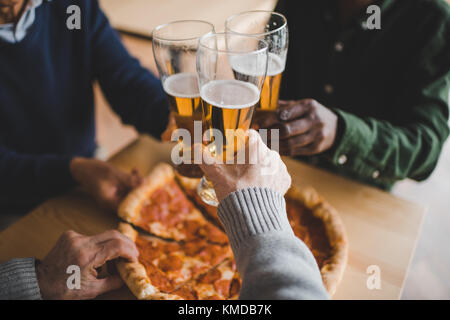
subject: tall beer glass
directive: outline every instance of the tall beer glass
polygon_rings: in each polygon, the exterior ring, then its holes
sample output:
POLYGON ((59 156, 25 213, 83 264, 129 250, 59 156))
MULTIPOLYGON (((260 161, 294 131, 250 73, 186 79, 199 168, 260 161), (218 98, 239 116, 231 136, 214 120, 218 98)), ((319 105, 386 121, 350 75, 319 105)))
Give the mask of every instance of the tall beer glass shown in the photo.
MULTIPOLYGON (((244 147, 247 140, 246 133, 250 126, 254 108, 260 102, 261 91, 266 76, 268 60, 268 44, 259 37, 226 33, 204 35, 200 40, 197 58, 197 69, 203 113, 203 119, 205 130, 205 143, 216 159, 225 163, 235 163, 235 155, 244 147), (241 63, 245 63, 246 75, 241 74, 235 71, 243 67, 241 63)), ((198 187, 198 193, 204 202, 213 206, 217 206, 218 202, 212 185, 204 176, 198 187)))
POLYGON ((207 22, 198 20, 184 20, 180 21, 176 21, 156 27, 153 32, 152 37, 153 51, 155 60, 161 79, 164 89, 168 97, 172 115, 174 116, 177 128, 189 130, 191 141, 179 141, 181 153, 180 157, 191 160, 191 164, 187 164, 183 163, 176 168, 181 175, 191 177, 201 177, 202 173, 199 167, 193 164, 193 154, 191 146, 194 142, 194 121, 202 121, 202 114, 196 69, 196 59, 198 44, 200 37, 206 34, 214 33, 214 29, 213 25, 207 22))
MULTIPOLYGON (((261 101, 258 107, 263 110, 273 110, 277 109, 282 76, 286 63, 288 47, 288 28, 286 18, 281 14, 269 11, 248 11, 229 17, 226 21, 225 26, 226 32, 258 36, 265 40, 269 46, 269 62, 267 74, 261 94, 261 101)), ((236 71, 245 74, 250 72, 244 68, 236 71)), ((245 66, 245 62, 241 65, 245 66)))

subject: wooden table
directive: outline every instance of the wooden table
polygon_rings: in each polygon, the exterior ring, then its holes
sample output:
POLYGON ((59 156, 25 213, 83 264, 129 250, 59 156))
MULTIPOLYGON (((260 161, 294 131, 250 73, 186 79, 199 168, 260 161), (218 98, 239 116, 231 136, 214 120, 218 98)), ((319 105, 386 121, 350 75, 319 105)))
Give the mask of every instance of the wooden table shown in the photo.
MULTIPOLYGON (((350 245, 348 265, 341 283, 334 298, 339 299, 396 299, 400 297, 410 261, 413 255, 425 209, 418 205, 396 198, 389 194, 306 165, 291 159, 284 159, 293 178, 294 185, 301 186, 312 185, 340 212, 347 231, 350 245), (367 277, 366 270, 369 265, 378 265, 381 271, 381 290, 369 290, 366 285, 367 277)), ((71 229, 84 234, 92 235, 117 226, 118 218, 98 208, 92 199, 77 189, 64 196, 49 200, 6 230, 0 233, 0 263, 15 257, 35 256, 42 259, 65 230, 71 229)), ((161 161, 170 162, 171 144, 164 144, 146 136, 142 136, 110 160, 116 166, 126 171, 136 167, 143 173, 148 173, 154 165, 161 161)), ((100 298, 124 299, 133 297, 126 287, 100 298)))

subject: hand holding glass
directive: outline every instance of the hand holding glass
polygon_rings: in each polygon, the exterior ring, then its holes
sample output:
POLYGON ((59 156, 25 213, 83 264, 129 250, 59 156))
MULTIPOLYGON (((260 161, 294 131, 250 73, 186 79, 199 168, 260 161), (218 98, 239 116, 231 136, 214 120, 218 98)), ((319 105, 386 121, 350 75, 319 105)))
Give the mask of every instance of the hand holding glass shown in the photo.
MULTIPOLYGON (((255 106, 260 102, 261 92, 266 75, 268 60, 268 44, 259 37, 226 33, 204 35, 200 40, 197 55, 197 69, 205 132, 204 136, 207 147, 217 160, 233 164, 235 156, 246 144, 246 133, 249 128, 255 106)), ((204 176, 198 187, 198 193, 204 202, 213 206, 217 206, 218 202, 212 185, 204 176)))
POLYGON ((208 22, 197 20, 183 20, 181 21, 176 21, 156 27, 153 33, 153 50, 155 59, 164 89, 168 97, 172 115, 175 119, 177 128, 188 130, 191 138, 189 142, 184 141, 180 141, 181 158, 191 160, 191 164, 183 163, 176 168, 182 176, 197 177, 201 177, 202 173, 198 166, 192 164, 193 155, 192 148, 194 133, 194 121, 202 121, 202 114, 196 69, 196 58, 199 40, 201 36, 214 32, 214 26, 208 22))

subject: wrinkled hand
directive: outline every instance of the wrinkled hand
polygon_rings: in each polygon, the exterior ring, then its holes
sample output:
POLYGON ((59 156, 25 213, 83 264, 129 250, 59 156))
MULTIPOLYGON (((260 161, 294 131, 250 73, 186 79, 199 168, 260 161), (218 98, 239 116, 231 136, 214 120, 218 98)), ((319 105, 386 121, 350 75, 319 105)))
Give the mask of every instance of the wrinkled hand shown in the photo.
POLYGON ((44 259, 42 262, 37 265, 36 270, 39 286, 43 299, 92 299, 101 294, 121 287, 124 284, 118 275, 112 275, 102 279, 98 277, 97 268, 101 267, 108 261, 119 258, 124 258, 132 262, 137 261, 139 255, 134 243, 128 238, 117 231, 112 230, 103 233, 99 235, 90 237, 81 235, 73 231, 67 231, 61 236, 54 247, 44 259), (81 289, 69 289, 67 285, 67 281, 70 275, 66 273, 67 268, 72 265, 80 266, 81 280, 81 289))
POLYGON ((227 195, 238 190, 253 187, 269 188, 278 192, 282 195, 286 193, 291 184, 291 178, 284 163, 277 152, 271 150, 266 146, 257 132, 253 130, 248 130, 248 142, 245 150, 247 157, 245 164, 225 164, 217 163, 217 158, 213 158, 206 148, 203 149, 204 162, 200 166, 209 180, 213 183, 217 198, 221 202, 227 195))
POLYGON ((253 122, 253 128, 280 129, 280 153, 283 155, 293 156, 302 155, 313 155, 321 153, 331 148, 334 143, 336 137, 338 121, 337 115, 327 108, 316 101, 311 99, 306 99, 295 101, 279 101, 279 109, 274 112, 258 112, 255 116, 253 122))
POLYGON ((70 170, 73 177, 98 203, 101 206, 106 209, 113 211, 117 210, 120 203, 129 191, 136 187, 141 183, 141 179, 137 171, 135 170, 130 174, 121 171, 110 164, 96 159, 79 158, 75 158, 71 161, 70 170))

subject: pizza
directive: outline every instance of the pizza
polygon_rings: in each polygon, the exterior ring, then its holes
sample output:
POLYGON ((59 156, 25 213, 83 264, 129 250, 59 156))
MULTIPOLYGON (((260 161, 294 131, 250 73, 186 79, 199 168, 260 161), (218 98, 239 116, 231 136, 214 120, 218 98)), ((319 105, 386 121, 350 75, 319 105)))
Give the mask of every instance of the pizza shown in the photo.
POLYGON ((120 205, 118 212, 119 217, 126 221, 119 224, 119 231, 134 241, 140 254, 138 262, 132 263, 120 260, 117 264, 120 275, 135 296, 139 299, 225 299, 236 297, 240 287, 240 278, 236 271, 232 253, 226 234, 200 212, 183 191, 175 179, 175 170, 169 165, 164 163, 156 166, 139 187, 130 192, 120 205))
POLYGON ((148 232, 161 238, 188 241, 203 238, 215 243, 226 244, 228 240, 225 234, 216 226, 208 221, 187 197, 175 180, 175 175, 174 170, 169 164, 160 163, 152 172, 139 187, 130 192, 120 205, 118 209, 118 215, 126 221, 148 232))
MULTIPOLYGON (((139 299, 178 300, 192 297, 185 294, 178 294, 186 291, 185 286, 191 287, 193 282, 197 281, 201 284, 201 280, 213 270, 220 268, 227 278, 232 273, 232 278, 236 277, 236 273, 231 264, 232 254, 230 247, 212 243, 202 239, 182 243, 164 240, 153 236, 141 235, 129 223, 120 223, 118 230, 135 242, 139 252, 139 262, 117 261, 117 267, 120 275, 135 296, 139 299)), ((208 291, 204 291, 203 295, 197 294, 196 299, 201 298, 205 299, 211 296, 218 300, 224 288, 219 284, 208 291)), ((197 285, 195 290, 201 291, 201 286, 197 285)), ((192 288, 191 292, 196 292, 192 288)))
MULTIPOLYGON (((337 211, 330 205, 312 188, 308 188, 300 189, 292 186, 285 196, 288 218, 295 235, 303 241, 313 253, 321 273, 323 282, 330 296, 334 294, 338 285, 342 278, 347 263, 348 245, 346 235, 343 224, 337 211)), ((205 214, 219 226, 221 225, 217 212, 217 208, 208 205, 203 202, 197 194, 196 187, 199 183, 199 179, 187 178, 176 174, 177 180, 182 187, 184 191, 201 210, 205 214)))
MULTIPOLYGON (((159 164, 144 180, 143 184, 129 194, 120 205, 118 214, 125 221, 119 225, 119 231, 135 242, 140 254, 138 262, 133 263, 122 261, 117 262, 119 273, 134 295, 139 299, 197 299, 201 300, 214 299, 234 299, 238 297, 242 281, 237 271, 229 243, 217 214, 217 208, 205 204, 197 194, 198 179, 181 177, 169 164, 159 164)), ((337 211, 330 205, 312 188, 299 189, 293 186, 285 196, 288 217, 295 235, 304 241, 315 257, 325 286, 330 295, 334 294, 343 274, 346 265, 348 245, 344 228, 337 211)))
POLYGON ((198 277, 192 281, 185 284, 171 293, 187 300, 226 300, 237 299, 238 297, 241 286, 241 280, 239 275, 236 270, 236 266, 233 260, 229 259, 219 265, 198 277))
POLYGON ((183 176, 176 172, 176 179, 183 190, 188 196, 195 204, 210 220, 214 222, 216 226, 223 227, 217 213, 217 207, 206 204, 201 198, 198 194, 197 187, 200 183, 200 179, 196 178, 191 178, 183 176))

